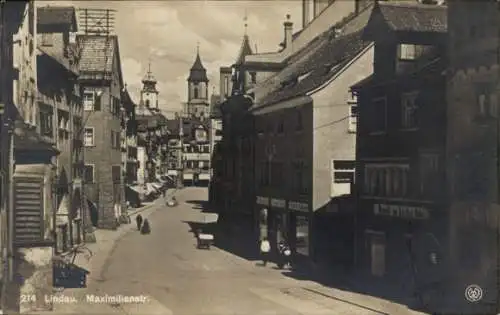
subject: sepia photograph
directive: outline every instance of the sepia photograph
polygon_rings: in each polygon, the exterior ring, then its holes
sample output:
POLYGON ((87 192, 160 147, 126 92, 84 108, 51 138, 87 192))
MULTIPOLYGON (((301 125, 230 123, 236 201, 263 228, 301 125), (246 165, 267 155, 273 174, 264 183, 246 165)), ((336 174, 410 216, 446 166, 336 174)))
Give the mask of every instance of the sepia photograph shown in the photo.
POLYGON ((498 108, 500 93, 500 0, 180 0, 130 1, 0 0, 0 314, 249 315, 500 315, 500 124, 498 108))

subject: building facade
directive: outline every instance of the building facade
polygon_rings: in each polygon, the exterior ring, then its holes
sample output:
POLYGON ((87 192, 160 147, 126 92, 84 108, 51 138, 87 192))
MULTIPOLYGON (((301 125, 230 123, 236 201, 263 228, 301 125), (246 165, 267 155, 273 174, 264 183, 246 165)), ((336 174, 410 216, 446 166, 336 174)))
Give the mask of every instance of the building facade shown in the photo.
POLYGON ((114 35, 98 35, 87 34, 76 37, 81 48, 81 58, 79 64, 79 82, 83 88, 84 130, 84 157, 85 161, 84 176, 86 193, 91 202, 92 223, 98 228, 113 229, 117 228, 122 206, 125 200, 122 171, 121 136, 122 129, 121 92, 124 87, 121 68, 118 41, 118 37, 114 35))
POLYGON ((476 283, 483 288, 484 296, 478 303, 446 303, 451 312, 462 310, 472 313, 489 313, 498 312, 499 297, 497 293, 500 274, 498 267, 499 251, 498 229, 499 193, 499 166, 498 162, 499 132, 498 116, 499 78, 498 47, 500 20, 497 1, 470 2, 466 1, 448 1, 449 65, 447 88, 447 143, 445 164, 448 172, 446 184, 449 197, 450 225, 449 263, 448 269, 454 271, 453 276, 455 281, 449 290, 454 296, 470 283, 476 283))
MULTIPOLYGON (((350 101, 349 87, 358 80, 371 75, 373 68, 373 46, 362 39, 362 33, 369 19, 372 6, 353 14, 348 9, 345 13, 345 18, 341 18, 302 50, 291 56, 283 70, 270 77, 264 92, 255 89, 256 99, 251 111, 254 116, 255 140, 255 192, 256 196, 255 211, 260 220, 261 237, 267 237, 274 245, 281 240, 288 242, 297 254, 297 260, 314 261, 335 259, 348 264, 352 258, 353 199, 349 177, 353 177, 355 153, 355 134, 352 129, 351 119, 354 105, 350 101), (344 172, 344 181, 334 181, 336 171, 344 172), (334 162, 345 164, 341 170, 335 170, 334 162)), ((284 22, 286 44, 290 45, 292 31, 289 20, 284 22)))
POLYGON ((382 3, 376 4, 365 33, 365 39, 375 42, 374 74, 354 87, 358 102, 358 123, 356 147, 356 182, 358 197, 356 223, 356 255, 358 266, 370 276, 399 284, 401 292, 410 295, 419 291, 424 301, 431 285, 445 281, 447 253, 443 251, 448 245, 447 233, 449 226, 445 186, 446 170, 444 166, 446 139, 446 78, 444 74, 447 66, 446 46, 446 7, 422 5, 416 2, 401 4, 382 3), (414 19, 405 20, 405 25, 395 23, 399 16, 411 11, 414 19), (421 27, 433 21, 434 28, 421 27), (439 263, 434 261, 435 256, 439 257, 439 263))
POLYGON ((38 86, 39 130, 42 137, 53 143, 60 152, 56 161, 57 172, 55 192, 56 198, 57 220, 57 252, 64 252, 83 241, 83 224, 85 204, 83 193, 83 109, 80 86, 78 80, 78 71, 79 51, 75 36, 77 29, 76 15, 73 7, 42 7, 37 9, 37 30, 38 54, 37 58, 38 80, 38 86))

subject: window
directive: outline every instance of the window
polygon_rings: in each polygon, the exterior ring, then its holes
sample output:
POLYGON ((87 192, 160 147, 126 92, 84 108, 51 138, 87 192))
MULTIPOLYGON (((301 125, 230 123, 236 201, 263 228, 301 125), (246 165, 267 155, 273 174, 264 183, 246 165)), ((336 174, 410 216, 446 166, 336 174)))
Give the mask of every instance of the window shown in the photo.
POLYGON ((375 133, 385 132, 387 127, 387 109, 386 98, 384 97, 382 98, 377 98, 372 101, 371 111, 371 115, 367 116, 370 121, 370 132, 375 133))
POLYGON ((292 163, 292 169, 294 190, 297 194, 302 195, 304 195, 308 193, 309 189, 308 182, 307 178, 308 178, 307 170, 304 162, 296 162, 292 163))
POLYGON ((402 125, 404 129, 413 129, 418 127, 418 105, 417 100, 418 96, 418 92, 411 92, 402 94, 401 98, 402 108, 402 125))
POLYGON ((477 88, 477 97, 478 115, 481 117, 497 117, 498 98, 496 93, 492 92, 488 87, 481 86, 477 88))
POLYGON ((113 149, 120 149, 121 143, 121 136, 120 132, 114 131, 112 129, 111 134, 111 145, 113 149))
POLYGON ((148 109, 150 106, 150 100, 146 100, 145 103, 145 105, 148 109))
POLYGON ((272 162, 271 167, 271 184, 276 187, 278 187, 282 186, 286 184, 284 181, 284 166, 282 162, 272 162))
POLYGON ((251 79, 251 83, 254 84, 256 83, 256 74, 257 73, 254 72, 250 73, 251 79))
POLYGON ((350 110, 349 117, 349 123, 348 132, 351 133, 356 133, 357 128, 357 124, 358 108, 356 103, 351 103, 349 107, 349 112, 350 110))
POLYGON ((53 41, 52 34, 50 33, 44 33, 42 34, 41 35, 41 46, 53 46, 53 41))
POLYGON ((94 110, 95 95, 94 92, 89 91, 85 91, 83 94, 83 100, 84 110, 86 111, 90 111, 94 110))
POLYGON ((418 55, 417 54, 417 45, 411 44, 400 44, 399 47, 399 59, 402 60, 413 60, 417 59, 418 55))
POLYGON ((199 89, 196 85, 194 88, 193 98, 197 99, 199 96, 199 89))
POLYGON ((303 130, 303 121, 302 114, 300 111, 296 113, 296 131, 299 131, 303 130))
POLYGON ((84 133, 84 145, 87 146, 93 146, 95 145, 94 140, 94 128, 85 128, 84 133))
POLYGON ((368 196, 375 196, 380 197, 384 196, 389 197, 406 197, 408 194, 408 183, 409 165, 403 164, 398 165, 396 164, 367 164, 365 167, 363 190, 364 194, 368 196))
POLYGON ((224 77, 224 82, 225 90, 224 92, 226 97, 230 95, 231 91, 230 90, 230 78, 227 76, 224 77))
MULTIPOLYGON (((113 115, 118 116, 119 116, 120 112, 120 107, 121 109, 120 103, 120 99, 116 97, 112 97, 112 102, 110 110, 113 115)), ((145 102, 149 102, 148 100, 145 102)))
POLYGON ((439 187, 440 187, 438 179, 439 165, 439 155, 436 153, 422 153, 419 158, 420 178, 420 191, 423 196, 431 196, 440 191, 439 187))
POLYGON ((120 183, 121 179, 121 166, 117 165, 113 165, 111 170, 112 175, 112 179, 113 183, 120 183))
POLYGON ((53 136, 53 117, 52 113, 46 112, 40 112, 40 124, 41 134, 52 138, 53 136))
POLYGON ((90 164, 85 164, 84 169, 84 182, 87 183, 93 183, 95 182, 95 178, 94 165, 90 164))
POLYGON ((277 134, 284 134, 284 119, 285 118, 281 117, 278 123, 277 130, 277 134))
POLYGON ((269 162, 263 162, 261 163, 260 172, 260 185, 264 187, 269 185, 270 177, 269 179, 270 175, 269 173, 270 167, 269 162))

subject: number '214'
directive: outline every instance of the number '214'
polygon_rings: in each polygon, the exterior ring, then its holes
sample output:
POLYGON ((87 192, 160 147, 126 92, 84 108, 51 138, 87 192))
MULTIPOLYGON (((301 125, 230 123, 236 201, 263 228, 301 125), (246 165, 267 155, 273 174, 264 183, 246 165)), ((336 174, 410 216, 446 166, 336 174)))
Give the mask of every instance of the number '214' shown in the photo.
POLYGON ((36 295, 30 295, 22 294, 20 297, 20 303, 33 303, 37 301, 36 295))

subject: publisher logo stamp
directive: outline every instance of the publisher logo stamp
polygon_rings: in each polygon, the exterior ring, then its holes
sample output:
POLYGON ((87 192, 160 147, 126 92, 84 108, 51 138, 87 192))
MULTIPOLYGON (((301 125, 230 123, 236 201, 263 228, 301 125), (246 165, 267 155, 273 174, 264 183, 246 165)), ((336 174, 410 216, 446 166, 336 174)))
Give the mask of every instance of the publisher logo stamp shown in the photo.
POLYGON ((465 296, 466 300, 472 303, 474 303, 480 301, 483 297, 483 291, 481 287, 475 284, 474 284, 467 286, 465 290, 465 296))

